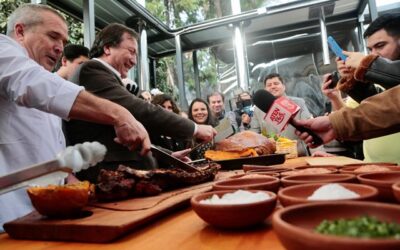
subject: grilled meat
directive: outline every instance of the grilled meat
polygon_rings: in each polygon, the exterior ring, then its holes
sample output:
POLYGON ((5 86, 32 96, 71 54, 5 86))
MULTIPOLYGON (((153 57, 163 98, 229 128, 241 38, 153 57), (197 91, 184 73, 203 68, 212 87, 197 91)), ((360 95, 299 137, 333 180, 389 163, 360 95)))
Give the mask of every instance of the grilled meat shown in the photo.
POLYGON ((106 170, 101 170, 99 177, 99 181, 96 187, 96 197, 100 200, 116 200, 136 196, 150 196, 159 194, 163 191, 181 187, 193 185, 213 180, 217 173, 220 166, 215 163, 211 163, 199 168, 199 172, 190 173, 183 170, 175 168, 171 169, 139 170, 134 169, 124 165, 120 165, 116 171, 106 170))

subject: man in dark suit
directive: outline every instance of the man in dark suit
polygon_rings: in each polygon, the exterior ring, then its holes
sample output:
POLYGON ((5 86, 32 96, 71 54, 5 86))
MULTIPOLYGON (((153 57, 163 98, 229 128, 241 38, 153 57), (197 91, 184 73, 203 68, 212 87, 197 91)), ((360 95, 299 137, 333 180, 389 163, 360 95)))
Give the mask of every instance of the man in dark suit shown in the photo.
MULTIPOLYGON (((136 65, 137 41, 138 36, 136 32, 129 28, 123 25, 114 23, 109 25, 99 32, 90 51, 90 56, 92 59, 84 63, 77 71, 71 80, 79 85, 84 86, 87 91, 91 92, 97 96, 107 99, 119 104, 129 110, 145 127, 149 133, 155 133, 164 135, 179 139, 187 139, 191 140, 193 136, 206 141, 210 141, 217 132, 211 126, 201 125, 197 125, 191 121, 171 112, 168 112, 131 94, 123 85, 121 79, 126 78, 128 72, 132 67, 136 65)), ((86 141, 98 141, 106 146, 108 150, 104 162, 96 168, 92 168, 86 173, 81 174, 78 178, 85 179, 95 182, 100 168, 115 169, 119 164, 123 163, 140 168, 145 168, 154 167, 154 164, 147 162, 143 162, 143 157, 129 151, 124 147, 114 142, 115 135, 113 128, 109 126, 80 121, 71 120, 66 125, 66 133, 70 143, 73 144, 86 141)))

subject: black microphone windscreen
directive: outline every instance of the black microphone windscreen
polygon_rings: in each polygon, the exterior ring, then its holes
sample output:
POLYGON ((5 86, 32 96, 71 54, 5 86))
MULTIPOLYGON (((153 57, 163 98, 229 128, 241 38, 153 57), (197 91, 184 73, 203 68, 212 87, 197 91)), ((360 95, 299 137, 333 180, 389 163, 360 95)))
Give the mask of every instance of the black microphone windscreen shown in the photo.
POLYGON ((252 99, 255 106, 256 106, 262 111, 266 113, 267 113, 270 108, 275 100, 276 99, 272 94, 265 90, 261 89, 262 90, 259 90, 254 94, 252 99))

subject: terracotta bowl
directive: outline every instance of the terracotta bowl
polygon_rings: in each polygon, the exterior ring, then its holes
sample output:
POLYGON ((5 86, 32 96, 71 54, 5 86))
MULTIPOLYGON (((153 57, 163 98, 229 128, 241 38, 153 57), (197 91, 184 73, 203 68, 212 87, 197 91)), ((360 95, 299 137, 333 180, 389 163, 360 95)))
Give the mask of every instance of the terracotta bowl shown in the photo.
POLYGON ((302 175, 288 176, 281 178, 281 182, 283 187, 286 187, 294 185, 313 183, 334 183, 353 182, 357 182, 356 176, 352 174, 320 174, 316 175, 302 175))
POLYGON ((392 185, 395 183, 400 182, 400 171, 392 171, 388 172, 381 172, 361 174, 357 176, 357 180, 358 179, 360 183, 369 185, 373 186, 377 188, 379 192, 379 198, 384 201, 388 201, 391 202, 395 201, 395 197, 392 190, 392 185))
POLYGON ((245 172, 254 170, 255 171, 265 171, 265 172, 269 171, 278 172, 282 172, 286 171, 291 170, 290 168, 286 167, 285 168, 282 164, 276 165, 265 166, 263 165, 245 165, 247 164, 243 165, 243 171, 245 172))
POLYGON ((392 185, 393 193, 398 202, 400 202, 400 182, 398 182, 392 185))
POLYGON ((247 190, 262 190, 271 191, 276 193, 278 191, 280 184, 279 178, 270 176, 261 176, 263 177, 247 178, 242 178, 230 179, 217 182, 213 184, 213 190, 217 191, 218 190, 236 190, 240 189, 247 190))
POLYGON ((88 204, 90 196, 94 193, 94 186, 87 181, 84 181, 61 186, 55 185, 28 187, 27 192, 34 208, 41 214, 50 217, 54 217, 65 218, 78 216, 83 208, 88 204))
MULTIPOLYGON (((304 184, 292 186, 281 189, 278 193, 278 198, 280 202, 283 206, 288 206, 306 203, 324 202, 323 201, 313 200, 306 199, 313 194, 315 190, 328 183, 313 183, 311 184, 304 184)), ((343 187, 356 193, 360 196, 356 198, 346 199, 340 199, 343 200, 356 200, 360 201, 365 200, 370 200, 372 201, 376 199, 378 195, 378 190, 371 186, 361 184, 347 183, 340 183, 343 187)))
POLYGON ((365 164, 349 165, 344 167, 340 169, 339 170, 340 173, 349 173, 358 175, 360 174, 369 173, 373 173, 377 171, 361 172, 355 172, 355 170, 362 166, 367 165, 376 165, 384 167, 389 169, 392 171, 400 171, 400 167, 392 164, 393 165, 389 165, 389 163, 385 163, 387 164, 365 164))
POLYGON ((278 173, 260 172, 255 172, 249 171, 243 174, 240 174, 234 175, 230 177, 231 179, 242 178, 251 178, 267 176, 278 177, 281 175, 278 173))
MULTIPOLYGON (((222 228, 230 228, 234 229, 250 227, 251 226, 262 223, 275 209, 277 199, 274 193, 267 191, 261 191, 268 194, 271 198, 267 200, 245 204, 220 205, 214 204, 201 204, 200 201, 211 197, 215 194, 220 197, 225 194, 235 192, 232 190, 226 190, 224 191, 214 191, 196 195, 191 198, 191 204, 193 209, 200 218, 211 225, 222 228)), ((258 192, 258 190, 252 190, 249 192, 258 192)))
POLYGON ((380 220, 400 223, 400 206, 391 204, 387 204, 376 202, 342 201, 310 203, 287 207, 274 213, 272 221, 274 230, 285 248, 288 250, 319 250, 324 249, 335 250, 333 249, 342 250, 348 249, 355 250, 365 250, 400 249, 400 240, 392 239, 364 239, 339 236, 333 236, 320 234, 313 231, 315 227, 321 223, 324 219, 333 220, 341 218, 353 218, 366 215, 373 216, 380 220))
POLYGON ((311 165, 308 165, 304 166, 300 166, 293 168, 296 170, 302 169, 317 168, 326 168, 330 170, 336 170, 341 167, 337 165, 317 165, 309 166, 311 165))
MULTIPOLYGON (((337 167, 327 166, 316 167, 308 166, 304 166, 302 167, 296 168, 291 170, 291 171, 282 172, 281 175, 282 177, 296 175, 304 175, 321 174, 330 174, 338 172, 338 171, 337 167), (313 171, 313 169, 326 169, 327 172, 325 173, 313 173, 309 171, 312 171, 313 171), (308 171, 307 173, 301 173, 305 171, 308 171)), ((319 170, 314 170, 317 171, 319 170)))

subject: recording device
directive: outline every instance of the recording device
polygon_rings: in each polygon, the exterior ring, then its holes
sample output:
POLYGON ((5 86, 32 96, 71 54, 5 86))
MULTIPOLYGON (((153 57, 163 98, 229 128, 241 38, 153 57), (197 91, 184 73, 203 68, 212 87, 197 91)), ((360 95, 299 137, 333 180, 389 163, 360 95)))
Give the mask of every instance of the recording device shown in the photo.
POLYGON ((328 87, 328 88, 332 89, 335 88, 340 78, 340 76, 338 72, 337 71, 333 71, 335 72, 332 72, 330 76, 328 76, 328 80, 331 80, 331 82, 328 87))
POLYGON ((248 100, 241 100, 237 102, 236 103, 237 110, 238 110, 240 114, 247 113, 251 118, 253 115, 254 108, 252 104, 252 100, 250 99, 248 100))
POLYGON ((319 145, 323 144, 322 139, 313 132, 307 128, 294 124, 293 117, 299 112, 300 108, 296 103, 285 97, 275 98, 272 94, 265 90, 258 90, 253 97, 253 103, 261 110, 267 113, 264 118, 267 122, 272 123, 275 127, 281 131, 285 129, 288 124, 290 124, 298 130, 302 132, 306 132, 313 137, 313 145, 319 145))
POLYGON ((329 36, 328 38, 328 42, 329 46, 333 52, 334 52, 337 57, 341 58, 341 60, 345 61, 347 58, 348 57, 344 55, 343 52, 342 48, 340 47, 334 39, 333 37, 329 36))

